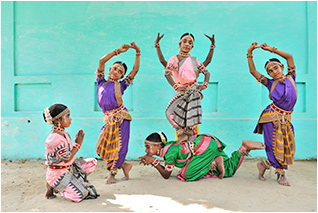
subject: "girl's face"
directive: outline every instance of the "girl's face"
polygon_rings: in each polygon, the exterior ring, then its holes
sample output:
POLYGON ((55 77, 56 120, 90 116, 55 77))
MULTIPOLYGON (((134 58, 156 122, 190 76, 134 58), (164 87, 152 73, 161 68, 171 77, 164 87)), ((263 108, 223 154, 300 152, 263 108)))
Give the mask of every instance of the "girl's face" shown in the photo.
POLYGON ((118 80, 122 78, 124 74, 124 70, 121 70, 123 69, 119 66, 115 66, 117 65, 113 66, 109 69, 109 77, 114 80, 118 80))
POLYGON ((149 143, 145 141, 145 149, 146 147, 145 152, 146 152, 148 156, 158 155, 159 152, 160 154, 160 148, 161 148, 159 143, 157 144, 155 144, 149 143))
POLYGON ((281 79, 283 76, 283 67, 284 69, 283 65, 275 64, 271 64, 273 65, 269 65, 267 69, 267 71, 268 75, 269 75, 275 80, 281 79))
POLYGON ((182 52, 188 53, 193 48, 193 44, 192 40, 188 38, 183 38, 185 39, 182 39, 179 45, 180 48, 182 52))
POLYGON ((71 124, 72 118, 71 120, 70 113, 69 111, 68 113, 66 113, 63 117, 62 115, 60 123, 61 127, 62 128, 66 128, 70 126, 71 124))

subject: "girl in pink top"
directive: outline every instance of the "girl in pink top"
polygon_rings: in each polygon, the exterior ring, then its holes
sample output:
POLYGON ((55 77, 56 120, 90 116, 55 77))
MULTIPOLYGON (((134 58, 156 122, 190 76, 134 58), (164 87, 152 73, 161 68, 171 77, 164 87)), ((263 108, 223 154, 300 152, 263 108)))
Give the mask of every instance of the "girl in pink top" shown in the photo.
POLYGON ((45 109, 43 115, 45 122, 50 125, 54 125, 51 132, 48 136, 45 143, 46 150, 45 154, 47 169, 46 177, 47 185, 47 191, 45 195, 47 199, 52 199, 56 197, 53 192, 59 192, 62 196, 71 201, 78 202, 82 201, 84 199, 94 199, 99 196, 96 191, 94 186, 87 180, 87 175, 95 170, 97 163, 95 158, 75 160, 76 154, 81 147, 85 134, 81 128, 75 136, 75 144, 73 144, 69 135, 65 129, 71 125, 70 111, 69 108, 62 104, 55 104, 50 107, 45 109))
MULTIPOLYGON (((195 126, 202 123, 201 99, 203 98, 201 91, 207 88, 210 76, 209 71, 194 57, 190 56, 189 52, 192 50, 194 42, 194 37, 191 33, 186 33, 181 36, 179 43, 179 54, 170 58, 165 69, 165 76, 169 83, 176 91, 175 95, 170 101, 166 109, 165 113, 172 126, 176 129, 179 143, 191 137, 196 135, 195 126), (200 86, 196 79, 201 72, 205 75, 204 83, 200 86)), ((214 36, 211 48, 214 49, 214 36)))

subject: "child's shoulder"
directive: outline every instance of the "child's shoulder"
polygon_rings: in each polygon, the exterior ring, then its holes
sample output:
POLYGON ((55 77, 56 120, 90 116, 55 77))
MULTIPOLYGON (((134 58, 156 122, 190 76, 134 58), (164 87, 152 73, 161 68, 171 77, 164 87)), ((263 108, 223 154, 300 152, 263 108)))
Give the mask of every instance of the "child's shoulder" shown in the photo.
POLYGON ((66 140, 65 137, 57 133, 51 132, 48 136, 45 142, 45 144, 52 146, 59 144, 62 142, 64 142, 66 140))

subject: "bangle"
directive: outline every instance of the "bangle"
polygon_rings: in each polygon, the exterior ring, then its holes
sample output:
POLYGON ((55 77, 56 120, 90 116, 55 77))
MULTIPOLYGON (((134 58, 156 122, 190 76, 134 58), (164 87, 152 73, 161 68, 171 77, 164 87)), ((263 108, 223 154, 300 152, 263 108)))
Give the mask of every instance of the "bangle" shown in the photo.
POLYGON ((253 58, 253 54, 251 53, 247 53, 247 58, 253 58))
POLYGON ((203 82, 203 84, 201 85, 208 87, 208 82, 203 82))
POLYGON ((178 84, 174 84, 173 89, 175 89, 176 90, 178 86, 178 84))
POLYGON ((136 56, 140 56, 141 54, 140 50, 139 52, 136 52, 136 56))
POLYGON ((160 48, 160 44, 159 43, 155 43, 155 48, 160 48))
POLYGON ((159 163, 159 161, 156 157, 155 159, 152 163, 152 164, 155 168, 159 163))
POLYGON ((115 54, 115 55, 119 55, 118 49, 116 49, 114 50, 115 54))
POLYGON ((77 143, 75 143, 75 148, 77 148, 79 150, 81 147, 82 146, 77 143))
POLYGON ((212 44, 210 45, 210 49, 212 49, 213 50, 216 46, 212 44))
POLYGON ((271 53, 276 53, 277 49, 277 48, 273 46, 272 49, 271 53))

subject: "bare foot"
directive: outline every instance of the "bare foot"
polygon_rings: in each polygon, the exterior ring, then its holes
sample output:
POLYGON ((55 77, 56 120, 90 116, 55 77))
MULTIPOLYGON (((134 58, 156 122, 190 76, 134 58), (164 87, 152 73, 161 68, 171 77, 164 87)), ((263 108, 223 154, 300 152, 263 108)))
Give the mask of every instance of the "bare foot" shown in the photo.
POLYGON ((265 149, 265 145, 261 142, 248 140, 244 139, 242 142, 242 144, 247 150, 247 151, 251 150, 260 149, 265 149))
POLYGON ((263 181, 267 180, 264 178, 264 174, 266 170, 266 169, 262 163, 260 162, 258 163, 257 164, 257 165, 259 172, 258 178, 263 181))
POLYGON ((55 196, 53 192, 53 187, 52 187, 47 183, 46 182, 47 187, 47 191, 45 195, 45 196, 47 199, 51 199, 56 198, 56 194, 55 196))
POLYGON ((107 178, 106 184, 112 184, 116 183, 115 179, 115 175, 109 174, 108 179, 107 178))
POLYGON ((287 179, 285 175, 281 175, 277 174, 277 180, 280 185, 287 186, 291 186, 287 179))
POLYGON ((129 171, 131 170, 132 166, 132 165, 128 163, 124 163, 124 165, 122 167, 125 177, 122 178, 122 180, 129 180, 129 171))
POLYGON ((219 170, 219 174, 218 178, 220 179, 223 179, 225 171, 224 169, 224 165, 223 158, 222 156, 219 156, 215 158, 215 161, 214 159, 218 172, 219 170))
POLYGON ((179 136, 176 144, 177 145, 184 141, 188 140, 188 135, 184 134, 183 134, 179 136))

